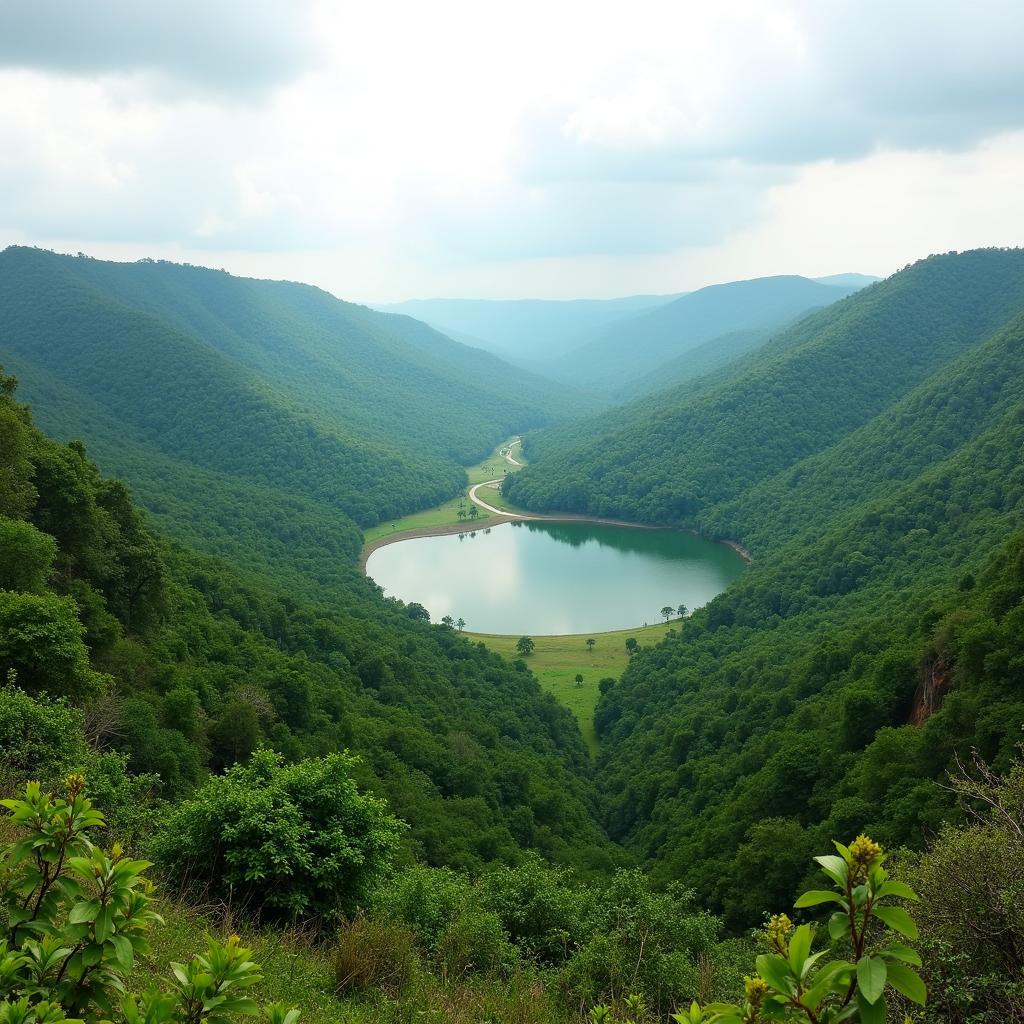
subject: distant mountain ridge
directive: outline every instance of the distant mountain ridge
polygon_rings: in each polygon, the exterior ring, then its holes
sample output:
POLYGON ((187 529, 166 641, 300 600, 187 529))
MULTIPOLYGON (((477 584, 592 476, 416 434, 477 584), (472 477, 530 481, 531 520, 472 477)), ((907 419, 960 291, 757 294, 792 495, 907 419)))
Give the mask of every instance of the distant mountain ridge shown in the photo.
POLYGON ((791 274, 709 286, 609 326, 581 347, 552 361, 546 368, 554 378, 614 392, 627 388, 632 382, 656 372, 665 364, 682 359, 687 353, 718 338, 742 332, 758 332, 754 337, 764 341, 772 330, 813 309, 826 306, 852 293, 856 287, 823 284, 791 274))
POLYGON ((570 385, 593 389, 610 397, 623 398, 704 373, 767 340, 773 331, 809 310, 823 306, 878 279, 860 274, 838 274, 827 278, 810 279, 787 275, 714 285, 691 292, 663 295, 639 295, 607 300, 475 300, 441 299, 413 300, 378 308, 411 315, 464 342, 493 352, 521 366, 570 385), (691 368, 686 362, 685 353, 706 346, 691 368), (667 376, 657 376, 663 365, 667 376))
POLYGON ((492 352, 517 364, 539 365, 582 344, 590 334, 618 321, 670 301, 678 295, 638 295, 606 300, 541 300, 537 299, 501 300, 433 299, 413 300, 375 307, 382 311, 412 316, 457 339, 492 352))

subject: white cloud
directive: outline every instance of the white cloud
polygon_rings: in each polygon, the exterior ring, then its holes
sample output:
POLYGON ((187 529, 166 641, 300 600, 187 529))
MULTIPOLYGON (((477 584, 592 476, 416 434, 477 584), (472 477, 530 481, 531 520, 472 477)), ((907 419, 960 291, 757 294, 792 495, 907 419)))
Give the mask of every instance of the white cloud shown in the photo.
POLYGON ((757 272, 892 269, 942 237, 941 249, 1002 242, 1014 232, 1024 157, 1014 132, 1024 128, 1024 66, 1017 53, 1024 17, 1018 4, 981 0, 977 4, 736 2, 714 5, 654 0, 621 3, 525 0, 514 6, 458 1, 357 3, 132 5, 112 0, 89 6, 62 0, 54 31, 44 32, 38 5, 9 5, 0 16, 0 240, 60 244, 101 254, 183 256, 247 272, 312 279, 349 298, 386 299, 415 294, 608 294, 681 288, 757 272))

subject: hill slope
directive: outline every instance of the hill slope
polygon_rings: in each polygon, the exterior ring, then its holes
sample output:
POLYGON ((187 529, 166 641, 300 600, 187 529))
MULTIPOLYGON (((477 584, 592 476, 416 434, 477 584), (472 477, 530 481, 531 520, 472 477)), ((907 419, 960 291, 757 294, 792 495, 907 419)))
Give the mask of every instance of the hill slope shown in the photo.
POLYGON ((23 396, 40 405, 40 424, 58 436, 85 438, 105 469, 124 475, 165 526, 210 550, 224 551, 213 535, 221 523, 257 555, 277 551, 289 563, 315 561, 318 545, 333 532, 352 556, 359 543, 353 524, 368 525, 439 501, 454 494, 466 479, 461 466, 483 456, 495 442, 531 424, 543 423, 561 406, 563 390, 451 340, 409 318, 376 313, 303 285, 235 278, 222 272, 162 263, 116 264, 13 247, 0 254, 0 358, 21 377, 23 396), (168 500, 179 506, 175 516, 165 514, 168 500), (200 526, 183 534, 185 520, 200 526))
MULTIPOLYGON (((121 483, 101 477, 80 444, 61 445, 42 435, 13 397, 13 379, 0 375, 0 678, 34 695, 58 697, 90 711, 90 744, 122 753, 132 773, 148 773, 132 784, 117 756, 97 756, 89 784, 135 792, 140 805, 151 806, 154 797, 178 799, 202 782, 208 771, 221 771, 265 743, 293 760, 348 748, 363 756, 356 770, 361 784, 387 797, 394 811, 409 823, 404 856, 472 870, 492 861, 516 862, 529 847, 565 863, 598 866, 616 858, 594 822, 586 752, 571 714, 543 693, 532 677, 448 629, 412 618, 400 603, 384 600, 367 581, 328 606, 287 594, 219 561, 174 548, 152 534, 121 483)), ((41 739, 7 717, 8 733, 31 749, 41 739)), ((45 750, 50 765, 60 765, 62 750, 45 750)))
POLYGON ((856 288, 821 284, 799 276, 777 276, 710 286, 682 296, 656 308, 611 325, 583 345, 551 361, 546 367, 553 377, 615 392, 634 381, 656 371, 658 367, 720 336, 751 330, 763 331, 779 327, 811 309, 830 304, 853 292, 856 288))
POLYGON ((711 376, 653 395, 599 416, 541 434, 527 446, 531 464, 507 483, 511 499, 525 506, 703 527, 712 521, 706 513, 810 455, 823 450, 886 409, 946 363, 968 350, 1024 307, 1024 252, 978 251, 961 255, 931 258, 807 318, 773 338, 767 345, 711 376))

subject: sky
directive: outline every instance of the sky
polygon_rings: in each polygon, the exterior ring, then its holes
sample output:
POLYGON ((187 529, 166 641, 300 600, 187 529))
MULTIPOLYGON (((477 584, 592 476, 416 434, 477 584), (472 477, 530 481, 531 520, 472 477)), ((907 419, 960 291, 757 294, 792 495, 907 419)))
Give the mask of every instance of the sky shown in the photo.
POLYGON ((353 301, 382 302, 431 297, 566 298, 676 292, 722 281, 779 273, 814 276, 851 271, 885 275, 934 251, 1024 244, 1024 5, 1018 0, 816 0, 812 2, 533 0, 272 1, 0 0, 0 246, 19 243, 115 259, 163 258, 225 268, 237 274, 308 281, 353 301))

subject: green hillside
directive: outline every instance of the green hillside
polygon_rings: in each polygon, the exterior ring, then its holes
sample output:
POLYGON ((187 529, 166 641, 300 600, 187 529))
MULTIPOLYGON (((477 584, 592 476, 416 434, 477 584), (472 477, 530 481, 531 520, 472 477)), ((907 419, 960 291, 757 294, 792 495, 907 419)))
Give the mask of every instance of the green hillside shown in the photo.
POLYGON ((559 416, 565 392, 487 355, 460 345, 409 318, 385 315, 339 301, 311 286, 235 278, 220 271, 148 261, 128 265, 61 256, 39 250, 11 248, 0 254, 0 358, 20 377, 23 397, 38 407, 40 425, 58 437, 85 439, 104 469, 125 478, 164 528, 203 548, 291 575, 328 578, 346 570, 328 560, 339 553, 351 564, 359 547, 357 528, 438 503, 464 487, 463 464, 470 464, 511 433, 559 416))
POLYGON ((528 508, 585 512, 634 520, 704 527, 713 520, 708 511, 833 444, 886 409, 945 364, 979 343, 1024 307, 1024 252, 988 250, 928 259, 801 321, 755 352, 706 377, 625 405, 608 413, 526 438, 529 467, 508 481, 508 498, 528 508))
MULTIPOLYGON (((293 760, 348 749, 364 757, 356 772, 361 785, 382 795, 410 827, 403 840, 404 858, 471 869, 494 861, 515 863, 528 848, 580 867, 609 865, 616 857, 592 819, 592 786, 584 779, 588 755, 572 716, 522 671, 449 630, 410 616, 404 606, 383 600, 369 584, 328 606, 304 601, 215 560, 169 545, 151 532, 121 483, 101 477, 77 441, 65 446, 44 437, 13 398, 13 379, 4 377, 0 405, 0 666, 3 680, 38 698, 64 698, 92 710, 92 747, 124 754, 127 761, 94 765, 95 772, 138 776, 148 799, 180 800, 213 772, 231 766, 265 743, 293 760)), ((0 687, 0 731, 9 757, 37 742, 28 726, 10 718, 12 694, 0 687)), ((70 736, 44 754, 55 765, 74 748, 70 736)), ((14 767, 15 774, 41 766, 24 761, 14 767)))

